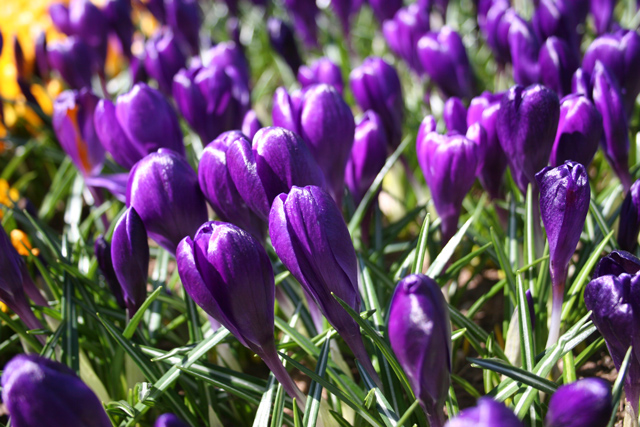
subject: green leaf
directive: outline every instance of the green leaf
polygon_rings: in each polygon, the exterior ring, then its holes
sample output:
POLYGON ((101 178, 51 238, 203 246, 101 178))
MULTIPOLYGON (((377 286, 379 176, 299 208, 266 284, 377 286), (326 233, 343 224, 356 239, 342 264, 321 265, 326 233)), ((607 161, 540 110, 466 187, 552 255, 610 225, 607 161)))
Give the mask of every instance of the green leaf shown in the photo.
POLYGON ((427 252, 427 248, 429 233, 430 215, 428 212, 423 222, 420 233, 418 237, 418 243, 417 243, 412 272, 414 274, 422 273, 422 270, 427 252))
MULTIPOLYGON (((612 408, 614 408, 609 422, 607 427, 613 427, 615 424, 617 412, 615 409, 618 408, 624 387, 624 381, 628 372, 630 364, 630 360, 632 355, 632 346, 627 351, 624 359, 622 363, 615 382, 613 386, 612 395, 612 408)), ((635 402, 631 402, 632 404, 635 402)))
POLYGON ((164 288, 159 287, 150 294, 131 319, 122 334, 124 338, 128 339, 132 338, 139 323, 142 319, 145 312, 149 307, 153 301, 155 301, 164 288))
POLYGON ((484 369, 490 370, 506 376, 518 382, 525 384, 545 393, 549 394, 553 394, 558 387, 557 384, 542 377, 536 375, 523 369, 508 365, 497 359, 489 359, 467 358, 468 361, 484 369))
POLYGON ((533 334, 529 309, 529 305, 526 298, 523 281, 520 275, 517 276, 518 308, 518 316, 522 361, 522 365, 527 371, 531 372, 534 366, 534 351, 533 334))
MULTIPOLYGON (((315 427, 320 407, 322 395, 322 386, 315 381, 312 381, 309 390, 308 397, 306 402, 305 411, 302 423, 303 427, 315 427)), ((323 378, 326 371, 330 346, 330 341, 328 338, 322 346, 315 373, 319 376, 323 378)))

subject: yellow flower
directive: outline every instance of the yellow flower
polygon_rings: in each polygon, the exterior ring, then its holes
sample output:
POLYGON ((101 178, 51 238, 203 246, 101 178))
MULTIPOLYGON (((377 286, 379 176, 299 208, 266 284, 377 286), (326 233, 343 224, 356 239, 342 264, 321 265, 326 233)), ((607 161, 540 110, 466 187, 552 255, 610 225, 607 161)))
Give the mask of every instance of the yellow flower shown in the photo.
MULTIPOLYGON (((20 196, 18 191, 16 188, 10 187, 9 183, 4 179, 0 179, 0 204, 11 208, 18 201, 20 196)), ((0 209, 0 219, 2 218, 4 213, 2 209, 0 209)))
POLYGON ((10 234, 11 240, 13 245, 20 255, 28 256, 30 251, 34 256, 39 256, 39 249, 35 248, 32 249, 32 246, 29 240, 27 235, 22 231, 18 229, 13 229, 10 234))

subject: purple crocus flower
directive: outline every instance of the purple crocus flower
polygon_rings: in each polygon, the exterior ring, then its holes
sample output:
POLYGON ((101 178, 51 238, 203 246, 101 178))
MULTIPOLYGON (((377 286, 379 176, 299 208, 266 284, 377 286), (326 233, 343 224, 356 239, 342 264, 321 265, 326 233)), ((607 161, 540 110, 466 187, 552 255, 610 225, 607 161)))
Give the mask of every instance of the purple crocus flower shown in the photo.
POLYGON ((303 65, 299 69, 297 75, 298 80, 303 88, 316 84, 324 83, 333 86, 342 96, 344 89, 344 84, 340 67, 330 60, 329 58, 324 57, 314 61, 310 66, 303 65))
MULTIPOLYGON (((50 68, 48 60, 47 47, 46 33, 43 31, 41 31, 36 38, 34 47, 35 49, 35 61, 36 71, 39 77, 44 81, 48 80, 50 72, 50 68)), ((1 45, 0 47, 0 55, 1 53, 1 45)))
POLYGON ((314 0, 284 0, 284 6, 289 12, 294 22, 295 29, 301 36, 306 46, 311 47, 317 47, 318 45, 317 29, 316 18, 319 13, 319 8, 314 0))
POLYGON ((234 79, 241 79, 245 86, 249 87, 250 83, 250 68, 243 51, 240 45, 232 41, 225 41, 217 44, 213 47, 203 54, 205 67, 210 67, 214 66, 223 67, 231 66, 235 67, 235 72, 234 79))
POLYGON ((118 305, 122 308, 126 308, 125 302, 123 296, 123 292, 115 272, 114 269, 111 254, 111 245, 106 241, 102 235, 99 235, 96 239, 94 246, 94 250, 99 268, 104 276, 106 282, 118 305))
POLYGON ((400 364, 406 373, 410 384, 415 394, 426 413, 432 427, 444 426, 445 418, 443 409, 450 383, 452 345, 451 340, 451 328, 447 303, 438 284, 430 277, 420 274, 414 274, 406 277, 398 283, 391 302, 389 312, 388 336, 392 348, 400 364))
POLYGON ((616 2, 616 0, 590 0, 590 10, 594 19, 596 34, 601 35, 607 33, 611 28, 613 21, 613 14, 616 2))
POLYGON ((620 248, 625 251, 634 252, 638 245, 638 235, 640 232, 640 180, 636 180, 631 186, 625 198, 621 207, 619 219, 618 237, 617 238, 620 248))
POLYGON ((367 191, 384 165, 386 160, 387 146, 387 136, 381 118, 373 111, 367 110, 364 115, 356 127, 354 142, 349 160, 346 167, 345 176, 345 181, 352 196, 355 204, 357 207, 367 191))
POLYGON ((338 18, 342 27, 342 29, 345 35, 348 36, 350 32, 350 23, 351 17, 357 10, 354 6, 361 4, 361 0, 331 0, 330 4, 332 9, 338 18))
POLYGON ((595 278, 587 284, 584 293, 585 307, 592 312, 591 320, 605 339, 606 344, 615 366, 619 370, 628 348, 633 346, 634 350, 631 356, 629 368, 624 383, 625 394, 633 409, 634 413, 637 413, 640 396, 640 358, 638 349, 640 345, 638 341, 640 335, 638 317, 640 313, 640 275, 636 274, 618 273, 620 267, 616 267, 611 273, 601 268, 600 273, 604 275, 595 278))
POLYGON ((559 166, 567 160, 573 160, 586 166, 590 164, 597 150, 602 133, 602 117, 593 104, 586 96, 573 94, 562 99, 560 105, 560 113, 557 132, 549 162, 553 166, 559 166))
POLYGON ((326 182, 334 200, 340 205, 342 199, 344 183, 344 173, 353 143, 355 124, 352 112, 344 100, 333 87, 325 84, 320 84, 298 91, 293 91, 290 96, 284 88, 278 88, 274 95, 273 109, 272 113, 274 126, 283 127, 296 133, 303 138, 324 174, 326 182))
POLYGON ((260 243, 248 233, 231 224, 218 222, 206 222, 198 230, 193 239, 187 235, 178 245, 177 256, 178 270, 185 290, 202 309, 226 328, 245 346, 260 356, 283 386, 290 396, 304 402, 304 397, 279 360, 274 339, 274 313, 275 291, 274 275, 269 257, 260 243))
POLYGON ((266 222, 269 218, 269 214, 273 200, 281 193, 288 193, 293 186, 304 186, 309 185, 324 186, 324 179, 323 174, 304 141, 296 134, 284 128, 270 127, 259 130, 253 141, 253 146, 247 139, 241 138, 235 139, 228 149, 226 155, 227 166, 231 177, 239 193, 248 206, 262 219, 266 222))
POLYGON ((459 34, 449 27, 445 26, 438 31, 428 33, 421 38, 418 43, 418 54, 423 68, 431 80, 435 82, 447 97, 452 96, 463 98, 470 98, 475 90, 475 78, 466 51, 459 34))
POLYGON ((128 58, 131 58, 131 47, 134 33, 134 29, 131 17, 132 10, 131 1, 129 0, 109 0, 104 4, 103 12, 107 19, 110 28, 116 35, 119 39, 122 51, 128 58))
MULTIPOLYGON (((416 147, 418 160, 438 213, 441 219, 442 237, 442 245, 446 244, 456 232, 463 199, 471 188, 477 175, 482 157, 481 145, 463 135, 455 134, 442 135, 434 131, 424 134, 419 134, 416 147)), ((468 133, 474 133, 484 132, 478 123, 470 128, 468 133)))
POLYGON ((207 212, 205 199, 198 185, 198 180, 194 171, 184 157, 169 149, 161 148, 158 152, 147 155, 135 165, 131 171, 127 185, 126 201, 128 207, 134 207, 144 224, 148 234, 154 241, 174 255, 178 244, 184 237, 194 235, 199 226, 207 220, 207 212))
POLYGON ((8 410, 12 426, 19 427, 41 426, 47 424, 46 420, 54 420, 48 425, 63 425, 69 427, 111 427, 112 424, 97 396, 71 369, 61 363, 36 355, 20 354, 9 361, 3 370, 2 379, 2 400, 8 410))
POLYGON ((52 121, 54 130, 60 144, 83 176, 95 175, 100 172, 105 158, 105 151, 98 138, 94 126, 94 112, 99 101, 98 97, 88 89, 82 89, 78 91, 63 91, 54 102, 52 121))
POLYGON ((612 395, 610 386, 607 382, 599 378, 587 378, 561 386, 552 396, 548 408, 545 425, 549 427, 602 427, 608 424, 612 411, 612 395))
POLYGON ((548 164, 556 133, 559 117, 559 101, 557 95, 552 91, 541 85, 534 85, 527 88, 520 86, 514 86, 503 96, 497 118, 496 127, 499 140, 508 160, 514 180, 520 190, 525 193, 529 183, 535 184, 535 174, 548 164))
POLYGON ((624 106, 624 102, 618 84, 604 64, 598 60, 595 67, 592 78, 593 90, 593 101, 603 120, 603 135, 601 141, 604 153, 612 168, 618 176, 626 193, 632 184, 628 165, 629 147, 628 124, 624 106))
POLYGON ((404 116, 404 104, 401 84, 397 70, 381 58, 375 57, 367 57, 361 66, 354 69, 350 75, 350 84, 355 100, 362 111, 372 110, 377 113, 384 126, 387 141, 392 150, 400 144, 402 136, 402 127, 404 116))
POLYGON ((509 30, 512 22, 517 15, 515 11, 511 6, 508 0, 491 1, 491 6, 488 10, 485 20, 480 24, 480 28, 483 33, 487 43, 493 52, 498 62, 502 64, 510 61, 511 57, 508 38, 509 30))
POLYGON ((482 159, 481 164, 480 173, 478 177, 480 182, 490 195, 493 200, 502 196, 502 187, 503 177, 508 164, 506 156, 502 148, 498 137, 496 123, 501 104, 503 93, 493 94, 489 92, 485 92, 480 96, 472 99, 467 114, 467 124, 469 127, 478 122, 486 132, 486 138, 479 140, 485 144, 481 148, 482 159))
POLYGON ((586 72, 583 68, 578 68, 574 73, 572 77, 571 88, 571 93, 583 95, 590 99, 591 99, 592 90, 591 83, 591 78, 590 74, 586 72))
POLYGON ((564 295, 564 288, 569 262, 575 251, 581 235, 589 208, 590 200, 590 189, 586 168, 582 164, 567 160, 563 165, 554 168, 546 167, 536 174, 535 178, 540 190, 540 208, 542 221, 546 229, 549 246, 551 280, 553 288, 553 302, 548 343, 555 344, 559 336, 560 317, 564 295))
POLYGON ((107 51, 107 39, 109 28, 109 22, 106 15, 95 5, 89 0, 73 0, 69 2, 69 24, 70 34, 78 37, 91 48, 99 66, 99 70, 103 70, 107 51))
POLYGON ((65 34, 70 35, 72 31, 69 20, 69 9, 65 4, 56 2, 57 3, 52 3, 49 7, 49 15, 54 25, 57 29, 65 34))
POLYGON ((145 69, 148 75, 157 81, 160 89, 165 93, 171 93, 172 83, 174 76, 186 65, 186 58, 180 47, 178 39, 170 28, 163 27, 158 31, 146 42, 145 49, 145 69))
POLYGON ((570 5, 565 1, 541 0, 537 6, 532 18, 532 25, 539 41, 543 41, 552 37, 556 37, 564 41, 575 57, 579 54, 579 40, 576 28, 577 24, 576 15, 570 5))
POLYGON ((176 416, 170 413, 166 413, 157 418, 154 427, 188 427, 188 425, 186 424, 176 416))
POLYGON ((467 130, 467 109, 462 101, 456 97, 451 97, 444 103, 443 120, 449 132, 455 132, 461 134, 465 134, 467 130))
POLYGON ((488 397, 481 397, 477 402, 476 406, 462 411, 455 417, 448 421, 445 427, 523 427, 522 423, 514 413, 502 403, 496 401, 488 397))
POLYGON ((113 233, 111 249, 111 256, 114 271, 121 286, 124 300, 129 316, 133 316, 145 301, 149 263, 149 249, 146 230, 141 218, 133 207, 129 207, 117 222, 113 233))
POLYGON ((228 148, 237 140, 243 140, 250 144, 245 135, 237 131, 230 131, 223 133, 205 147, 198 166, 198 179, 200 188, 208 202, 221 220, 232 223, 247 231, 256 237, 262 239, 264 232, 263 224, 259 217, 249 208, 238 192, 228 170, 226 156, 228 148))
POLYGON ((205 67, 197 64, 188 69, 180 70, 174 79, 173 88, 173 94, 179 109, 184 118, 205 142, 211 141, 225 131, 241 128, 244 117, 250 106, 250 95, 248 87, 242 74, 234 65, 217 65, 213 63, 205 67))
POLYGON ((429 20, 429 16, 427 12, 414 3, 397 11, 392 19, 384 21, 383 26, 383 34, 392 51, 405 61, 410 68, 418 75, 422 74, 423 70, 418 53, 417 46, 421 37, 428 33, 430 29, 429 20))
POLYGON ((607 275, 613 275, 618 276, 624 273, 634 275, 640 271, 640 260, 630 253, 622 250, 614 250, 606 256, 601 259, 595 267, 592 279, 607 275))
POLYGON ((184 157, 185 151, 179 121, 174 109, 159 91, 150 87, 143 83, 138 83, 127 93, 119 96, 115 104, 107 99, 100 100, 96 108, 93 120, 97 136, 104 147, 112 156, 116 162, 127 169, 131 169, 133 165, 148 154, 155 152, 161 148, 168 148, 184 157))
POLYGON ((540 44, 530 24, 520 17, 515 15, 508 30, 508 42, 513 68, 513 78, 516 83, 522 85, 530 85, 538 82, 540 73, 538 61, 539 56, 540 44))
POLYGON ((398 10, 402 7, 404 1, 400 0, 368 0, 368 3, 380 23, 383 23, 387 20, 393 19, 398 10))
POLYGON ((269 217, 269 232, 274 249, 283 263, 302 286, 306 293, 311 296, 329 322, 342 337, 369 375, 377 381, 378 378, 365 349, 359 326, 335 299, 332 294, 338 296, 355 311, 359 313, 361 302, 357 280, 357 263, 355 251, 346 225, 339 209, 328 193, 318 187, 310 186, 302 188, 294 186, 288 194, 281 194, 274 200, 269 217))
POLYGON ((252 109, 248 110, 243 119, 241 129, 243 134, 247 136, 252 141, 256 133, 262 128, 263 128, 262 124, 257 116, 256 112, 252 109))
POLYGON ((302 62, 295 38, 293 30, 287 23, 277 18, 271 17, 267 22, 267 29, 271 46, 283 58, 294 74, 297 74, 302 63, 302 62))
POLYGON ((165 0, 164 3, 167 23, 172 29, 175 34, 183 38, 185 42, 189 45, 192 54, 197 54, 199 50, 199 32, 201 24, 200 10, 197 0, 165 0))
POLYGON ((540 80, 542 84, 555 91, 560 97, 571 93, 571 85, 572 77, 579 64, 574 52, 565 41, 559 38, 552 36, 545 41, 540 50, 538 60, 540 71, 540 80))
POLYGON ((50 68, 57 71, 63 79, 71 88, 75 89, 90 88, 92 75, 96 67, 93 55, 87 44, 78 37, 73 36, 62 40, 49 43, 47 49, 47 58, 50 68))

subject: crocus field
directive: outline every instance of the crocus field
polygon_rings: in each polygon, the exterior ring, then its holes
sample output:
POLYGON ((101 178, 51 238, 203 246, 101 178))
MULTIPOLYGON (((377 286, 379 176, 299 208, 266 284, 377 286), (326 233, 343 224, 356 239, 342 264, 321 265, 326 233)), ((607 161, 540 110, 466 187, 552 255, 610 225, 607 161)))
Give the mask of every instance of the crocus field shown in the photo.
POLYGON ((0 0, 0 427, 187 427, 249 426, 258 427, 428 427, 638 427, 640 412, 640 130, 640 2, 629 0, 311 0, 0 0))

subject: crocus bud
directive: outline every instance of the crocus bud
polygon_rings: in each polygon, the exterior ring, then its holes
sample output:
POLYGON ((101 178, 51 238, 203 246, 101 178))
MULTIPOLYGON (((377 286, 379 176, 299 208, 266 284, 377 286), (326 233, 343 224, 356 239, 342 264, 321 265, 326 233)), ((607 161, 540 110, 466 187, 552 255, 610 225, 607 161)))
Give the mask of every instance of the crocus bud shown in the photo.
POLYGON ((640 232, 640 180, 636 180, 631 186, 625 198, 621 207, 619 221, 618 236, 617 240, 620 248, 633 253, 638 245, 638 235, 640 232))
POLYGON ((422 74, 423 70, 418 54, 417 45, 421 37, 428 33, 430 29, 428 13, 416 4, 412 4, 407 7, 398 10, 392 18, 383 23, 383 34, 389 46, 394 53, 404 60, 411 69, 418 75, 422 74))
POLYGON ((65 34, 70 35, 72 31, 70 26, 69 19, 69 9, 64 3, 52 3, 49 7, 49 15, 54 25, 57 29, 65 34))
POLYGON ((157 418, 154 427, 188 427, 188 425, 186 424, 176 416, 170 413, 166 413, 157 418))
POLYGON ((54 420, 68 427, 111 427, 112 424, 97 396, 71 369, 60 363, 34 354, 28 355, 22 354, 14 357, 5 367, 2 376, 2 400, 8 411, 13 426, 20 427, 41 426, 46 424, 45 420, 54 420))
POLYGON ((380 23, 384 23, 387 19, 388 20, 392 19, 397 12, 403 5, 403 0, 369 0, 368 2, 375 15, 380 23))
POLYGON ((58 96, 54 103, 52 121, 54 130, 60 144, 75 165, 84 176, 94 175, 100 172, 105 156, 105 151, 98 138, 94 126, 94 113, 98 100, 97 96, 87 89, 83 89, 79 91, 65 91, 58 96))
POLYGON ((570 95, 562 99, 560 106, 560 113, 557 132, 553 148, 551 152, 549 163, 553 166, 559 166, 567 160, 573 160, 586 166, 590 164, 597 150, 602 133, 602 117, 593 104, 584 95, 570 95))
POLYGON ((454 418, 450 419, 445 425, 445 427, 523 427, 522 423, 514 413, 502 403, 496 401, 488 397, 481 397, 477 402, 476 406, 462 411, 454 418))
POLYGON ((443 409, 450 383, 451 363, 451 330, 448 307, 439 285, 430 277, 420 274, 413 274, 406 277, 398 283, 391 302, 389 312, 388 336, 392 348, 400 364, 407 375, 410 385, 429 419, 430 426, 442 427, 445 420, 443 409))
POLYGON ((97 62, 100 71, 103 69, 107 51, 107 39, 109 27, 109 22, 102 10, 101 10, 89 0, 71 0, 69 3, 69 21, 70 33, 78 37, 90 47, 97 62))
POLYGON ((529 23, 517 15, 512 21, 508 33, 508 42, 513 68, 513 76, 514 80, 517 84, 527 86, 538 82, 540 73, 538 61, 539 56, 540 44, 529 23))
POLYGON ((349 107, 340 95, 331 85, 319 84, 300 91, 294 91, 290 96, 284 88, 278 88, 274 95, 274 102, 272 114, 274 126, 283 127, 296 133, 304 139, 323 173, 330 192, 339 205, 343 194, 344 180, 344 173, 353 143, 355 128, 353 115, 349 107))
POLYGON ((201 22, 199 6, 197 0, 165 0, 164 2, 167 21, 168 25, 171 27, 175 34, 183 38, 190 47, 192 54, 197 54, 199 50, 199 33, 201 22))
POLYGON ((465 134, 467 130, 467 109, 461 100, 456 97, 451 97, 444 103, 443 120, 449 132, 455 132, 461 134, 465 134))
POLYGON ((174 77, 181 68, 185 67, 186 62, 186 58, 181 49, 178 40, 171 29, 167 28, 161 28, 146 42, 145 49, 145 68, 148 75, 157 81, 160 89, 165 93, 171 93, 172 83, 174 77))
MULTIPOLYGON (((46 80, 49 78, 50 68, 47 56, 47 46, 46 33, 43 31, 37 35, 35 42, 35 61, 36 69, 37 73, 42 80, 46 80)), ((1 53, 1 45, 0 47, 0 55, 1 53)))
POLYGON ((567 5, 565 1, 541 0, 537 6, 532 18, 532 25, 538 40, 542 41, 552 37, 556 37, 566 42, 569 48, 573 50, 575 53, 579 53, 578 46, 579 41, 576 29, 577 22, 576 17, 571 8, 567 5))
POLYGON ((436 83, 446 96, 456 96, 462 98, 470 98, 475 90, 475 77, 471 68, 467 54, 460 35, 449 27, 445 26, 437 32, 431 32, 422 37, 418 43, 418 55, 424 70, 430 78, 436 83))
POLYGON ((96 132, 102 144, 118 164, 128 169, 145 156, 162 148, 168 148, 184 156, 185 152, 179 121, 173 108, 161 93, 143 83, 138 83, 127 93, 119 96, 115 104, 108 99, 100 100, 95 111, 94 120, 96 132))
POLYGON ((256 133, 263 127, 255 111, 252 109, 248 110, 243 119, 241 129, 243 134, 247 136, 252 141, 256 133))
POLYGON ((611 389, 607 382, 599 378, 586 378, 572 383, 561 386, 551 397, 548 408, 545 425, 549 427, 602 427, 608 424, 612 411, 612 396, 611 389))
POLYGON ((293 30, 287 23, 277 18, 271 17, 267 22, 267 29, 271 46, 283 58, 294 74, 297 74, 302 63, 302 60, 299 53, 293 30))
POLYGON ((338 18, 342 27, 344 34, 348 36, 350 29, 350 19, 352 14, 356 11, 353 7, 356 2, 359 2, 359 0, 331 0, 331 7, 334 12, 338 18))
MULTIPOLYGON (((500 198, 502 194, 502 186, 503 178, 507 165, 507 158, 501 146, 497 133, 496 123, 503 93, 494 94, 486 92, 480 96, 472 99, 467 114, 467 125, 471 126, 476 123, 479 123, 485 131, 486 137, 484 140, 484 144, 481 148, 482 159, 480 173, 478 177, 481 184, 493 199, 500 198)), ((482 138, 479 142, 483 142, 482 138)))
POLYGON ((571 92, 575 94, 583 95, 590 99, 592 91, 591 84, 591 76, 582 68, 578 68, 572 77, 571 88, 571 92))
POLYGON ((540 208, 542 221, 546 229, 549 246, 551 280, 553 287, 553 303, 549 339, 549 343, 555 343, 559 335, 560 317, 564 293, 564 286, 568 270, 569 262, 575 251, 581 235, 589 208, 590 200, 590 190, 587 172, 582 164, 567 160, 563 165, 554 168, 546 167, 536 174, 535 178, 540 190, 540 208))
POLYGON ((49 44, 47 50, 47 57, 49 65, 52 69, 57 71, 63 79, 72 89, 91 88, 91 79, 95 66, 91 50, 82 40, 74 36, 60 41, 56 41, 49 44))
POLYGON ((511 60, 508 38, 509 30, 511 23, 517 15, 515 11, 511 6, 508 0, 497 0, 491 2, 491 6, 488 11, 484 22, 480 27, 489 46, 493 52, 498 62, 503 64, 511 60))
POLYGON ((123 52, 128 58, 131 58, 131 47, 133 39, 134 29, 131 17, 132 11, 131 0, 108 0, 104 6, 103 11, 108 21, 110 28, 114 31, 118 38, 123 52))
POLYGON ((623 101, 618 84, 604 64, 597 61, 592 78, 593 88, 593 101, 603 120, 603 136, 601 142, 606 157, 612 168, 618 176, 626 193, 631 185, 631 178, 628 165, 629 149, 628 124, 623 101))
POLYGON ((349 160, 346 167, 345 180, 347 187, 352 195, 355 205, 358 205, 370 187, 385 163, 387 150, 387 139, 384 126, 381 119, 374 111, 368 110, 364 115, 356 127, 354 142, 349 160))
POLYGON ((540 50, 539 55, 540 79, 541 83, 553 90, 560 96, 568 95, 571 91, 571 82, 574 71, 578 68, 578 58, 576 58, 574 52, 565 41, 554 36, 552 36, 545 41, 540 50))
POLYGON ((280 259, 302 286, 306 293, 312 297, 328 321, 341 336, 359 361, 372 378, 378 379, 364 346, 358 325, 331 294, 338 296, 355 311, 359 313, 361 301, 357 281, 357 261, 350 235, 339 208, 327 193, 319 187, 311 186, 302 188, 294 186, 288 194, 281 194, 274 200, 269 217, 269 233, 275 250, 280 259))
POLYGON ((535 183, 535 174, 547 165, 555 137, 559 118, 559 101, 557 95, 552 91, 541 85, 534 85, 527 88, 520 86, 514 86, 503 96, 496 124, 499 141, 508 159, 514 181, 524 194, 529 183, 535 183))
POLYGON ((102 273, 111 292, 114 296, 118 305, 122 308, 126 308, 122 290, 114 269, 111 254, 111 245, 106 241, 102 235, 99 235, 94 244, 94 250, 99 268, 102 273))
POLYGON ((207 220, 207 214, 206 203, 198 184, 197 176, 187 161, 180 155, 169 149, 161 148, 158 152, 147 155, 135 165, 131 171, 127 185, 126 201, 128 207, 134 207, 145 226, 148 235, 157 243, 174 255, 178 244, 184 237, 194 235, 199 226, 207 220))
POLYGON ((198 179, 200 187, 206 199, 221 220, 232 223, 261 239, 263 235, 263 223, 247 205, 238 192, 228 170, 226 156, 227 150, 237 139, 241 139, 250 144, 245 135, 237 131, 228 131, 219 136, 205 147, 198 165, 198 179))
POLYGON ((299 69, 297 75, 298 80, 303 88, 316 84, 324 83, 333 86, 342 96, 344 88, 344 85, 340 68, 328 58, 324 57, 314 61, 310 66, 303 65, 299 69))
POLYGON ((296 30, 301 36, 305 44, 309 47, 317 47, 318 45, 317 29, 316 18, 319 13, 319 9, 316 2, 307 0, 284 0, 284 6, 289 12, 294 21, 294 25, 296 30))
POLYGON ((231 65, 223 66, 218 66, 213 63, 206 67, 196 65, 188 69, 183 69, 175 76, 173 84, 173 94, 179 109, 184 118, 205 142, 211 141, 223 132, 234 129, 239 129, 242 125, 243 119, 250 106, 250 94, 243 77, 236 67, 231 65))
POLYGON ((232 41, 225 41, 217 44, 213 47, 203 54, 205 67, 210 67, 214 66, 221 67, 225 67, 232 66, 236 68, 232 75, 235 80, 239 79, 248 87, 250 83, 250 69, 243 51, 240 45, 232 41))
POLYGON ((616 0, 590 0, 590 11, 594 19, 596 34, 600 35, 610 31, 613 20, 613 14, 616 0))
POLYGON ((122 289, 124 301, 128 310, 128 315, 133 316, 145 300, 149 263, 149 249, 146 230, 141 218, 133 207, 129 207, 117 222, 112 238, 111 255, 114 270, 122 289))
MULTIPOLYGON (((482 157, 480 149, 483 143, 477 143, 463 135, 456 134, 442 135, 434 131, 418 138, 416 147, 418 160, 426 182, 430 190, 437 212, 441 219, 442 241, 443 246, 456 232, 463 199, 471 188, 477 175, 482 157)), ((470 128, 468 133, 478 134, 484 132, 478 123, 470 128)))
POLYGON ((185 290, 202 309, 230 331, 242 344, 258 354, 269 367, 291 397, 305 399, 278 359, 274 338, 274 312, 275 292, 274 275, 269 257, 259 242, 248 233, 231 224, 218 222, 206 222, 198 230, 194 238, 186 237, 179 244, 177 254, 178 270, 185 290), (248 310, 247 302, 251 302, 248 310))
POLYGON ((622 273, 617 275, 609 274, 595 278, 587 284, 584 293, 585 307, 592 312, 591 319, 596 327, 603 337, 615 366, 619 370, 629 347, 633 346, 633 354, 631 355, 629 368, 624 383, 625 394, 636 415, 638 411, 638 405, 640 397, 640 360, 638 353, 640 332, 637 319, 640 312, 640 275, 633 275, 622 273))
POLYGON ((602 276, 609 275, 613 275, 618 276, 624 273, 633 275, 640 271, 640 260, 630 253, 622 250, 614 250, 606 256, 601 259, 597 264, 592 278, 595 279, 602 276))
POLYGON ((355 100, 362 111, 370 110, 376 112, 383 123, 387 141, 392 149, 400 144, 402 136, 402 127, 404 116, 404 104, 401 85, 397 70, 381 58, 375 57, 368 57, 361 66, 354 69, 350 75, 350 84, 355 100))

